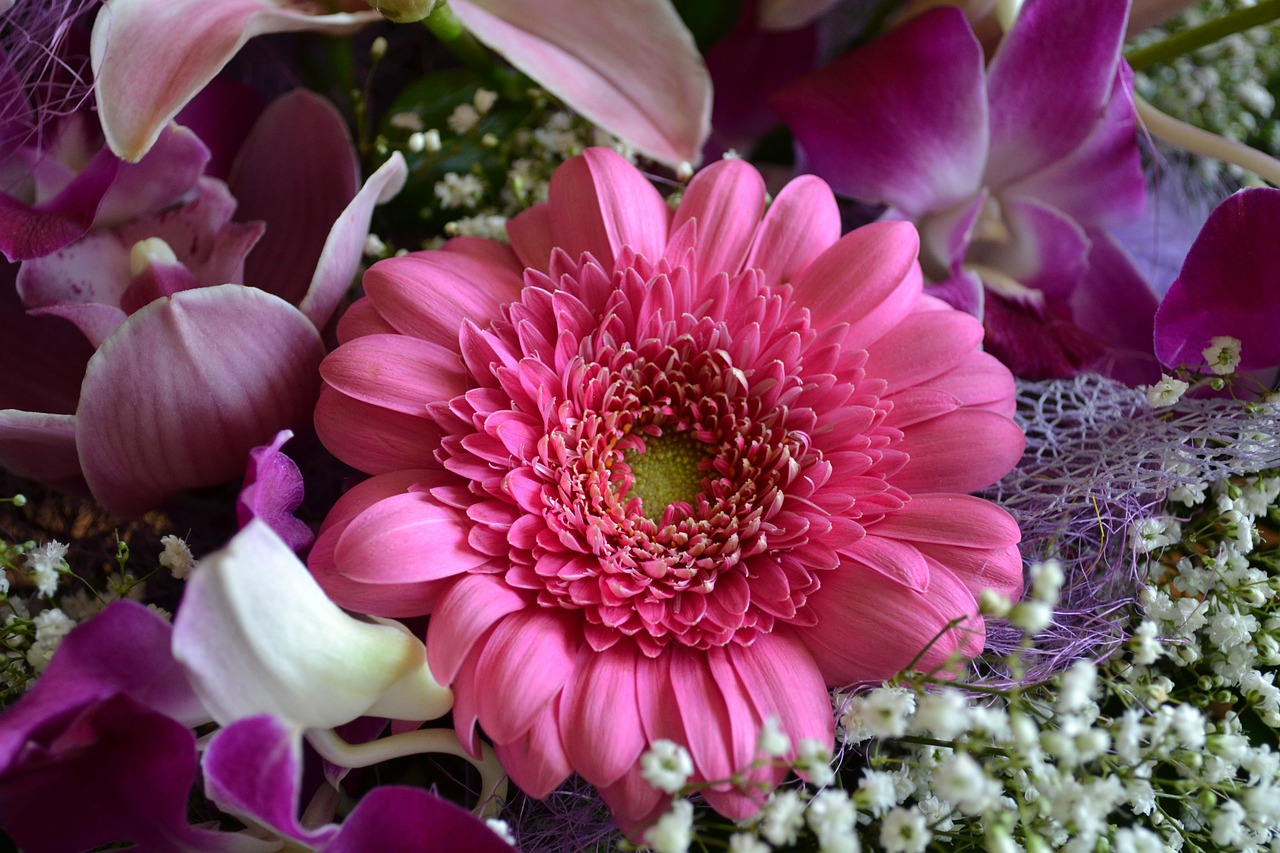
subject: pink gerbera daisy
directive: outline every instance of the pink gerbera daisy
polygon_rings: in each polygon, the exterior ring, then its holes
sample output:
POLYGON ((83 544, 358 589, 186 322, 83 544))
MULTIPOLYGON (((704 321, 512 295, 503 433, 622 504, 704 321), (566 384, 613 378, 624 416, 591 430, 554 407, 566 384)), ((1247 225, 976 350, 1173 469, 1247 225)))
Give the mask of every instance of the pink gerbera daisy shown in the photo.
MULTIPOLYGON (((642 780, 637 759, 659 738, 681 743, 692 753, 696 782, 724 780, 752 765, 763 721, 775 715, 792 740, 834 741, 828 687, 887 678, 913 662, 926 669, 981 650, 985 634, 975 598, 986 587, 1015 597, 1022 590, 1017 526, 1002 509, 966 494, 996 481, 1019 459, 1024 439, 1012 421, 1013 383, 1008 370, 980 351, 981 324, 922 292, 915 229, 900 222, 877 223, 842 237, 829 187, 813 177, 792 181, 767 208, 763 179, 745 162, 725 160, 695 176, 675 212, 637 170, 609 150, 593 149, 561 166, 551 181, 549 200, 509 223, 510 246, 472 238, 376 264, 365 277, 366 296, 343 317, 340 347, 325 360, 316 429, 335 456, 373 475, 335 505, 312 552, 311 568, 337 602, 354 610, 391 617, 431 614, 426 642, 433 673, 456 691, 455 722, 463 742, 474 743, 478 721, 518 786, 543 797, 575 771, 597 786, 625 825, 644 821, 666 806, 666 796, 642 780)), ((735 819, 754 812, 783 771, 757 768, 748 788, 719 783, 704 793, 711 805, 735 819)))

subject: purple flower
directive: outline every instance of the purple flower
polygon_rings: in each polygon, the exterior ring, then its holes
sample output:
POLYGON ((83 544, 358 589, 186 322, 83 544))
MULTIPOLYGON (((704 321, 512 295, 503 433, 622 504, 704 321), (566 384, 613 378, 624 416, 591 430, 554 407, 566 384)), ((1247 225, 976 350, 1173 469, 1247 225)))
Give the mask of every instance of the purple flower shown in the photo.
POLYGON ((1119 58, 1128 3, 1102 3, 1083 16, 1070 0, 1032 0, 986 66, 981 45, 959 9, 942 8, 929 11, 789 87, 773 102, 795 133, 811 168, 841 192, 890 207, 885 216, 913 220, 922 232, 921 260, 937 295, 984 318, 987 348, 1023 376, 1042 379, 1096 368, 1135 381, 1150 371, 1151 323, 1157 299, 1106 229, 1141 214, 1145 193, 1134 129, 1131 74, 1119 58))
POLYGON ((355 157, 344 121, 330 103, 300 90, 281 97, 262 113, 238 152, 227 182, 201 175, 209 150, 191 132, 173 127, 140 163, 122 164, 106 151, 94 156, 117 169, 89 232, 64 247, 24 262, 16 274, 17 289, 32 318, 12 300, 0 300, 0 326, 16 335, 8 344, 18 355, 0 380, 0 465, 62 487, 84 484, 106 508, 121 516, 140 515, 182 489, 221 483, 242 471, 247 452, 284 428, 307 424, 318 389, 317 367, 325 351, 320 336, 357 270, 373 206, 399 189, 406 170, 396 155, 360 189, 355 157), (164 156, 164 139, 180 140, 182 156, 164 156), (158 197, 157 186, 168 189, 164 208, 140 202, 158 197), (113 197, 118 197, 120 214, 100 222, 113 197), (52 316, 72 322, 81 336, 51 321, 52 316), (67 348, 51 354, 45 333, 67 348), (186 175, 186 186, 175 188, 176 174, 186 175), (48 374, 41 372, 61 359, 67 362, 48 374))
POLYGON ((1213 337, 1230 336, 1241 341, 1239 371, 1255 371, 1280 365, 1280 339, 1275 330, 1276 319, 1280 314, 1280 271, 1274 263, 1275 235, 1280 232, 1280 190, 1267 188, 1241 190, 1221 203, 1209 216, 1188 253, 1180 273, 1160 305, 1155 320, 1155 352, 1162 363, 1172 368, 1182 365, 1204 367, 1204 352, 1213 337))
POLYGON ((304 499, 304 481, 299 469, 292 459, 281 451, 281 447, 294 436, 292 430, 281 430, 270 444, 253 448, 250 452, 243 485, 237 500, 237 520, 242 529, 254 518, 261 518, 296 553, 312 545, 315 537, 310 527, 293 515, 304 499))

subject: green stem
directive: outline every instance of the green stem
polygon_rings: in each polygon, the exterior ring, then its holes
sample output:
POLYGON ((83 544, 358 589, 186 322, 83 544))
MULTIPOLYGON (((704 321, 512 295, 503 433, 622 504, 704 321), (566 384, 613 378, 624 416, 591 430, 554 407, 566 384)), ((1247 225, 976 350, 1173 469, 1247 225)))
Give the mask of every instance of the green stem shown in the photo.
POLYGON ((423 21, 428 30, 444 44, 471 70, 486 80, 497 89, 500 94, 509 96, 518 93, 514 90, 518 77, 505 71, 496 65, 491 54, 483 45, 467 32, 462 22, 445 3, 439 3, 423 21))
POLYGON ((1228 36, 1275 20, 1280 17, 1280 0, 1261 0, 1255 5, 1241 8, 1200 25, 1177 32, 1156 43, 1131 50, 1124 55, 1132 69, 1139 70, 1154 64, 1166 62, 1216 42, 1228 36))

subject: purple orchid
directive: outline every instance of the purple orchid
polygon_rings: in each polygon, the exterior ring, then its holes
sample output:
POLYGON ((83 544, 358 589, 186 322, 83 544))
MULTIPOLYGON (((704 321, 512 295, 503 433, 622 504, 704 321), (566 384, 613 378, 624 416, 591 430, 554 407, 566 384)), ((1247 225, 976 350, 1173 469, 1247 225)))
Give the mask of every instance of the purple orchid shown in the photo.
POLYGON ((302 748, 297 723, 263 714, 240 719, 214 734, 199 758, 193 728, 211 720, 171 652, 173 632, 168 623, 138 603, 121 599, 70 633, 31 692, 0 718, 0 825, 25 850, 35 853, 72 853, 127 839, 143 850, 213 853, 268 853, 287 840, 293 849, 343 853, 359 850, 414 851, 452 849, 494 853, 511 849, 480 821, 458 807, 420 789, 379 787, 363 798, 343 824, 305 827, 299 818, 302 789, 302 748), (187 823, 187 796, 201 767, 207 798, 256 829, 246 833, 229 833, 187 823), (440 847, 426 842, 449 837, 457 847, 440 847), (65 819, 66 803, 76 803, 75 821, 65 819))
POLYGON ((1100 4, 1084 16, 1071 0, 1029 0, 987 66, 981 45, 960 9, 935 8, 792 85, 773 102, 795 133, 810 168, 841 192, 890 207, 885 216, 915 221, 922 234, 921 261, 937 295, 985 319, 987 349, 1023 376, 1042 379, 1094 368, 1134 382, 1148 377, 1155 295, 1106 229, 1140 214, 1146 197, 1135 132, 1130 71, 1120 59, 1128 2, 1100 4))
MULTIPOLYGON (((674 165, 696 159, 710 128, 711 82, 692 37, 669 0, 627 0, 623 3, 602 3, 597 0, 454 0, 448 6, 472 34, 584 116, 655 159, 674 165)), ((169 120, 218 73, 250 38, 267 33, 312 30, 343 36, 381 17, 368 8, 379 3, 353 0, 325 3, 282 0, 114 0, 103 8, 94 26, 92 55, 96 90, 106 136, 113 150, 130 161, 145 155, 169 120)))
MULTIPOLYGON (((397 154, 360 188, 354 152, 341 115, 320 97, 299 90, 276 100, 259 118, 239 152, 227 183, 201 174, 210 151, 188 131, 169 131, 192 141, 179 172, 191 175, 178 205, 155 211, 137 205, 121 207, 142 213, 99 227, 67 246, 24 263, 16 273, 17 290, 33 317, 22 317, 13 299, 0 300, 0 326, 16 333, 12 347, 37 351, 48 346, 36 335, 53 330, 59 341, 70 338, 68 329, 51 329, 55 317, 72 322, 92 351, 84 361, 85 342, 69 344, 66 364, 47 378, 17 368, 43 369, 54 357, 16 358, 0 383, 0 463, 14 472, 65 487, 83 483, 106 508, 122 516, 142 514, 180 490, 222 482, 242 471, 247 452, 284 428, 307 424, 318 388, 317 366, 325 351, 319 332, 328 324, 358 267, 373 206, 398 191, 407 171, 397 154)), ((165 176, 151 176, 148 165, 158 148, 136 166, 122 165, 106 198, 121 185, 121 175, 137 173, 120 193, 123 203, 144 195, 165 176)), ((170 159, 155 164, 169 173, 170 159)))
POLYGON ((1155 351, 1161 362, 1169 367, 1204 368, 1204 352, 1213 337, 1228 336, 1240 340, 1240 371, 1254 371, 1280 366, 1280 339, 1275 330, 1276 317, 1280 315, 1280 273, 1273 262, 1275 235, 1280 232, 1280 190, 1270 188, 1244 189, 1225 200, 1211 213, 1189 251, 1179 275, 1164 298, 1155 317, 1155 351))
POLYGON ((301 552, 312 544, 316 536, 310 527, 293 515, 304 499, 304 483, 302 475, 294 461, 281 451, 281 447, 294 436, 292 430, 281 430, 270 444, 253 448, 250 452, 242 488, 236 502, 237 521, 242 528, 255 518, 261 518, 294 552, 301 552))

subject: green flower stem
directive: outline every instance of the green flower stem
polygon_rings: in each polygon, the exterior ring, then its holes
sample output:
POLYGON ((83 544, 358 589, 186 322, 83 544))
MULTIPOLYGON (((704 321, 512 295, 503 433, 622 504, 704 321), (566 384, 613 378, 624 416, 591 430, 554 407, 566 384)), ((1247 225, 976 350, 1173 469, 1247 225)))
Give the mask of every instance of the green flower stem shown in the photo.
POLYGON ((1254 173, 1274 186, 1280 186, 1280 162, 1264 153, 1243 144, 1214 134, 1168 116, 1135 95, 1136 111, 1140 120, 1153 137, 1162 139, 1195 154, 1208 157, 1239 166, 1254 173))
POLYGON ((1241 8, 1200 25, 1177 32, 1160 41, 1144 47, 1132 49, 1124 55, 1132 69, 1139 70, 1151 65, 1170 61, 1178 57, 1216 42, 1228 36, 1275 20, 1280 18, 1280 0, 1260 0, 1256 5, 1241 8))
POLYGON ((461 21, 445 3, 439 3, 423 21, 428 30, 444 44, 470 69, 488 81, 494 86, 501 95, 512 96, 518 94, 518 76, 507 72, 495 64, 491 54, 483 45, 467 32, 461 21))

